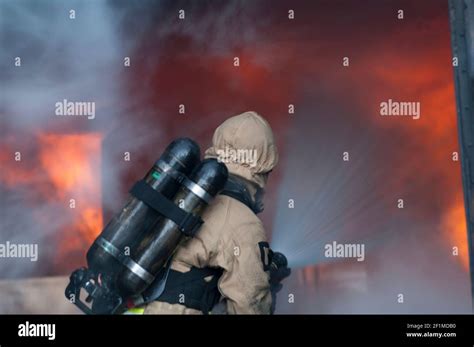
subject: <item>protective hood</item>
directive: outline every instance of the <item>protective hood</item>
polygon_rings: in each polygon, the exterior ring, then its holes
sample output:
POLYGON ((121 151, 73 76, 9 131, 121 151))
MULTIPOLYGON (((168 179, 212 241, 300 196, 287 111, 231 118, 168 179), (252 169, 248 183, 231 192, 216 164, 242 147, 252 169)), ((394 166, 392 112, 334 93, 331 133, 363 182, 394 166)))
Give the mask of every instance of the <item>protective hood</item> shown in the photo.
POLYGON ((215 158, 225 163, 228 169, 229 173, 242 177, 256 184, 263 189, 269 172, 277 165, 278 159, 278 153, 271 127, 266 120, 255 112, 250 111, 230 118, 223 122, 215 131, 213 136, 212 147, 206 150, 205 155, 206 158, 215 158))

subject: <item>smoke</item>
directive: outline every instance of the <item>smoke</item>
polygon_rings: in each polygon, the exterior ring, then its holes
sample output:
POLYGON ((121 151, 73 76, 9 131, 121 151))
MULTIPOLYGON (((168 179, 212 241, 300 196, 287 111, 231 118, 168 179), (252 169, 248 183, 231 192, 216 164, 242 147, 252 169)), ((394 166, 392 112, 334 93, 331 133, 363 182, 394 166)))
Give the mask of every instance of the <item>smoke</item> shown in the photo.
MULTIPOLYGON (((322 67, 328 64, 314 65, 303 81, 301 90, 312 90, 299 99, 298 111, 289 134, 284 165, 286 169, 279 185, 271 244, 273 248, 286 254, 294 271, 280 295, 277 311, 281 313, 437 313, 470 312, 469 277, 465 267, 467 257, 466 230, 462 212, 455 216, 449 211, 463 209, 459 162, 453 162, 452 153, 457 150, 456 118, 450 61, 449 31, 446 5, 431 8, 432 13, 420 15, 422 6, 408 10, 399 5, 414 17, 404 23, 404 30, 395 22, 372 27, 381 29, 380 33, 351 33, 351 42, 360 42, 370 36, 370 47, 356 46, 341 38, 341 52, 357 62, 345 72, 334 67, 329 74, 322 67), (379 103, 390 98, 407 101, 420 101, 423 115, 419 121, 396 118, 387 119, 380 116, 379 103), (333 242, 344 244, 360 244, 365 246, 365 259, 361 262, 349 257, 332 258, 325 255, 325 246, 333 242), (462 249, 459 256, 453 256, 453 246, 462 249), (403 209, 399 208, 399 199, 403 199, 403 209), (344 152, 348 153, 348 161, 343 160, 344 152), (289 208, 291 198, 295 208, 289 208)), ((366 13, 368 22, 379 20, 388 12, 382 5, 377 11, 380 15, 366 13)))
MULTIPOLYGON (((461 196, 459 165, 449 160, 457 145, 446 5, 444 1, 430 1, 429 6, 421 2, 375 1, 362 10, 357 2, 291 2, 297 19, 289 22, 287 1, 198 1, 122 1, 58 1, 1 1, 0 101, 1 164, 0 183, 1 224, 0 241, 39 243, 41 263, 47 264, 57 252, 53 239, 66 236, 70 215, 63 214, 64 201, 45 202, 50 184, 38 191, 38 184, 48 182, 46 169, 38 158, 40 134, 101 134, 103 141, 98 169, 105 215, 120 208, 128 185, 142 176, 168 142, 178 136, 190 136, 207 145, 215 128, 224 118, 248 110, 256 110, 269 120, 276 135, 282 161, 271 175, 263 220, 268 229, 272 228, 272 248, 287 255, 294 270, 281 293, 278 312, 466 312, 469 308, 468 275, 451 255, 452 241, 447 241, 444 218, 461 196), (422 117, 418 124, 410 120, 382 120, 377 112, 380 101, 389 98, 422 102, 422 117), (365 262, 326 258, 323 245, 332 242, 365 244, 365 262), (55 116, 55 103, 63 100, 96 102, 96 119, 55 116), (394 15, 399 8, 404 8, 407 21, 399 22, 394 15), (23 154, 21 165, 11 159, 16 150, 23 154), (350 69, 341 67, 341 58, 350 56, 350 69), (286 303, 285 296, 295 293, 295 304, 286 303), (405 210, 396 208, 399 197, 405 199, 405 210), (180 103, 186 105, 186 115, 177 114, 180 103), (178 20, 179 9, 185 9, 186 21, 178 20), (288 115, 288 104, 295 104, 295 115, 288 115), (240 69, 232 65, 234 57, 240 57, 240 69), (399 293, 404 293, 405 304, 397 303, 399 293), (131 152, 131 162, 124 161, 124 152, 131 152), (130 67, 124 67, 124 57, 130 57, 130 67), (21 58, 21 68, 14 65, 16 56, 21 58), (71 9, 75 9, 75 19, 69 19, 71 9), (344 152, 348 152, 349 160, 343 161, 344 152), (7 184, 14 176, 15 187, 7 184), (295 208, 288 208, 290 198, 295 208)), ((2 278, 45 275, 41 265, 21 260, 0 263, 2 278)), ((83 255, 89 245, 76 247, 83 255)), ((78 266, 72 260, 66 267, 78 266)))
MULTIPOLYGON (((173 101, 173 115, 167 107, 168 98, 161 96, 170 86, 156 86, 156 81, 161 79, 155 72, 166 66, 166 53, 173 49, 169 44, 179 38, 192 43, 192 50, 201 55, 222 56, 250 42, 258 43, 256 29, 266 24, 266 20, 254 21, 256 6, 248 6, 239 1, 222 4, 211 2, 205 4, 145 1, 140 3, 99 1, 93 2, 53 0, 41 3, 28 1, 1 2, 1 43, 0 61, 2 73, 0 80, 2 87, 0 111, 0 129, 2 136, 0 152, 1 165, 5 168, 0 177, 2 217, 1 242, 40 244, 40 261, 36 263, 19 260, 3 260, 0 271, 5 278, 43 275, 59 269, 70 269, 82 263, 87 244, 76 245, 76 254, 70 254, 66 264, 55 265, 56 270, 50 268, 59 247, 57 239, 74 239, 70 233, 78 233, 71 225, 71 213, 65 213, 69 197, 51 198, 56 195, 49 171, 41 157, 41 151, 48 150, 41 142, 43 135, 98 134, 102 140, 101 152, 90 154, 90 169, 103 194, 100 198, 106 219, 121 206, 130 183, 140 178, 157 158, 166 144, 176 137, 187 136, 210 139, 209 133, 227 113, 214 111, 206 115, 206 122, 188 122, 184 125, 176 126, 177 107, 183 100, 173 101), (95 118, 56 115, 56 102, 95 102, 95 118), (180 7, 186 7, 187 22, 180 22, 177 17, 180 7), (13 160, 17 151, 23 156, 20 162, 13 160), (124 161, 125 153, 130 153, 130 161, 124 161), (129 57, 131 66, 123 66, 129 57)), ((82 179, 72 193, 80 195, 84 193, 82 179)), ((182 88, 171 88, 181 94, 182 88)), ((57 150, 69 152, 69 147, 57 150)))
MULTIPOLYGON (((33 1, 3 2, 0 13, 2 26, 0 59, 2 63, 2 104, 1 108, 2 152, 2 166, 7 168, 2 174, 2 242, 39 244, 40 258, 37 264, 20 260, 2 261, 0 271, 3 277, 33 276, 52 270, 47 268, 52 256, 59 253, 57 239, 69 237, 78 230, 71 230, 71 213, 60 213, 68 206, 65 197, 44 203, 44 199, 55 195, 54 186, 49 185, 48 170, 38 157, 42 148, 41 136, 45 134, 77 134, 99 133, 107 143, 97 154, 89 153, 94 158, 101 158, 102 162, 96 161, 92 169, 97 185, 107 192, 102 201, 105 207, 114 206, 123 198, 121 194, 122 176, 134 162, 124 163, 123 152, 131 152, 132 156, 150 142, 152 137, 160 137, 162 129, 143 122, 135 123, 132 117, 125 117, 128 102, 120 81, 125 71, 124 58, 127 54, 117 30, 116 15, 106 2, 100 1, 91 6, 89 2, 75 1, 68 2, 52 1, 40 3, 33 1), (55 104, 64 100, 75 102, 94 102, 96 107, 96 117, 92 119, 74 116, 67 117, 55 115, 55 104), (14 154, 18 150, 22 155, 22 162, 14 162, 14 154), (45 184, 49 192, 39 192, 45 184), (3 185, 10 180, 10 187, 3 185)), ((87 246, 81 245, 81 260, 87 246)), ((72 264, 63 264, 60 268, 69 268, 72 264)), ((71 263, 78 258, 71 255, 71 263)), ((144 107, 141 112, 151 112, 144 107)), ((64 168, 65 173, 73 168, 64 168)), ((72 148, 61 148, 66 152, 72 148)))
POLYGON ((302 110, 289 136, 292 140, 287 147, 287 169, 281 181, 277 199, 278 202, 272 237, 272 247, 284 253, 287 257, 291 267, 296 268, 331 261, 324 254, 324 245, 334 241, 349 243, 364 243, 367 250, 381 242, 387 242, 392 232, 398 228, 393 223, 396 210, 396 199, 390 200, 385 197, 381 187, 386 187, 391 167, 382 167, 375 161, 384 139, 373 129, 367 128, 356 114, 362 114, 363 110, 349 109, 338 103, 335 97, 323 90, 316 92, 324 103, 301 105, 302 110))
POLYGON ((289 136, 293 141, 287 147, 286 171, 279 184, 271 248, 285 254, 293 271, 280 295, 277 311, 281 313, 411 313, 470 312, 468 276, 452 255, 452 243, 447 242, 445 219, 435 215, 433 202, 418 199, 430 188, 413 178, 403 183, 404 177, 420 175, 427 181, 442 181, 440 173, 427 170, 423 163, 410 159, 408 155, 400 155, 399 148, 386 139, 390 136, 398 137, 393 128, 391 134, 363 121, 364 108, 347 108, 333 98, 340 93, 319 91, 319 104, 309 103, 303 106, 299 118, 289 136), (356 257, 347 258, 327 257, 325 245, 340 244, 364 245, 364 258, 359 262, 356 257), (403 198, 405 205, 403 209, 398 208, 398 198, 403 198), (294 302, 287 302, 288 295, 294 296, 294 302), (344 152, 348 153, 347 161, 343 160, 344 152), (400 294, 403 302, 398 302, 400 294))

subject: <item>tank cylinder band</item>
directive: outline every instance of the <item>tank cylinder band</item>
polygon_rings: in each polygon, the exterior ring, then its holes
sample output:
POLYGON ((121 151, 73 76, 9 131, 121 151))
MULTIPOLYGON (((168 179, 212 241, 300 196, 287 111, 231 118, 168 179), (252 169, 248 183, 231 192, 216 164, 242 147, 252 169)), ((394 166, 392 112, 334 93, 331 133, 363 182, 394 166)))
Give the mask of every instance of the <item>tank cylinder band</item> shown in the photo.
POLYGON ((128 268, 131 271, 136 275, 145 281, 146 283, 150 284, 154 281, 154 277, 150 273, 129 257, 125 256, 122 252, 110 242, 101 236, 97 241, 98 245, 128 268))
POLYGON ((179 172, 174 169, 168 164, 165 162, 160 160, 155 164, 164 174, 168 175, 184 185, 185 187, 202 200, 209 204, 213 197, 203 188, 187 178, 179 172))
POLYGON ((183 184, 183 185, 195 195, 208 204, 210 203, 213 197, 205 190, 203 188, 192 181, 188 179, 184 179, 183 184))
POLYGON ((160 160, 156 162, 155 166, 159 168, 163 173, 171 177, 177 181, 180 182, 184 179, 184 176, 163 160, 160 160))

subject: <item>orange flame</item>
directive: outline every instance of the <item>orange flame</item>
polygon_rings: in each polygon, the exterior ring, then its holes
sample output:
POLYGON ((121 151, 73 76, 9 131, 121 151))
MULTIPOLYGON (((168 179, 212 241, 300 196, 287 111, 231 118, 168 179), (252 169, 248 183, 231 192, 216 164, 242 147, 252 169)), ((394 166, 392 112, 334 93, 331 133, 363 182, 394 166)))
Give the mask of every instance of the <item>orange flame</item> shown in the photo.
POLYGON ((53 187, 51 191, 50 198, 64 203, 66 208, 77 209, 78 213, 73 214, 69 229, 64 231, 65 235, 59 241, 58 259, 65 260, 70 252, 86 249, 101 230, 103 225, 101 208, 100 173, 100 154, 101 136, 97 134, 69 134, 65 135, 49 134, 43 134, 39 136, 40 148, 39 160, 53 187))
POLYGON ((39 137, 41 150, 40 155, 41 165, 48 175, 55 189, 54 192, 58 197, 62 197, 73 192, 83 197, 93 194, 96 199, 101 192, 97 189, 100 177, 97 177, 96 169, 100 164, 99 160, 100 146, 100 135, 94 134, 78 134, 69 135, 43 134, 39 137))
POLYGON ((0 150, 0 167, 2 168, 0 171, 0 184, 10 187, 22 184, 26 184, 35 180, 35 172, 26 168, 22 165, 18 164, 19 162, 13 160, 17 152, 7 146, 2 144, 2 150, 0 150))
POLYGON ((451 207, 445 214, 443 223, 445 232, 449 237, 452 247, 457 247, 459 260, 462 265, 464 269, 469 270, 469 258, 467 238, 467 230, 465 214, 465 210, 463 201, 461 200, 456 204, 451 207))
POLYGON ((54 273, 67 273, 73 268, 84 264, 84 252, 90 245, 102 228, 103 223, 102 216, 100 177, 100 159, 102 135, 93 133, 84 134, 39 134, 35 146, 36 152, 23 152, 19 161, 14 160, 16 153, 15 147, 5 147, 0 153, 0 163, 4 170, 0 170, 0 184, 13 189, 20 187, 26 187, 25 192, 29 206, 35 211, 35 206, 39 203, 54 207, 53 212, 35 216, 38 224, 44 225, 45 230, 51 227, 51 222, 61 218, 60 228, 57 232, 54 240, 58 249, 54 257, 54 273))

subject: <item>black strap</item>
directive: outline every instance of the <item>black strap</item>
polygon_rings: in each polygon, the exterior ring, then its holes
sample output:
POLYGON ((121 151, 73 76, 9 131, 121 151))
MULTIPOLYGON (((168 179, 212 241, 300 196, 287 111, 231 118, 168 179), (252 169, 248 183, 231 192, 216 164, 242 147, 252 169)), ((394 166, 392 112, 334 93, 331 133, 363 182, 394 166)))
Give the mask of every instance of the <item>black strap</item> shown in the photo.
POLYGON ((203 222, 201 218, 196 216, 181 209, 159 192, 155 190, 144 181, 140 180, 134 185, 130 191, 131 195, 147 204, 150 207, 177 224, 182 233, 188 236, 193 237, 199 229, 203 222))
POLYGON ((218 281, 222 273, 222 269, 206 268, 198 268, 192 267, 190 271, 184 273, 170 269, 165 290, 157 300, 158 301, 166 302, 172 304, 180 304, 193 309, 198 310, 206 314, 210 312, 215 304, 220 300, 221 295, 218 289, 218 281), (213 276, 209 282, 204 279, 210 276, 213 276))
POLYGON ((225 195, 235 199, 242 203, 248 207, 254 212, 254 205, 250 196, 250 194, 247 189, 243 183, 237 181, 237 179, 230 175, 223 189, 220 193, 221 195, 225 195))

